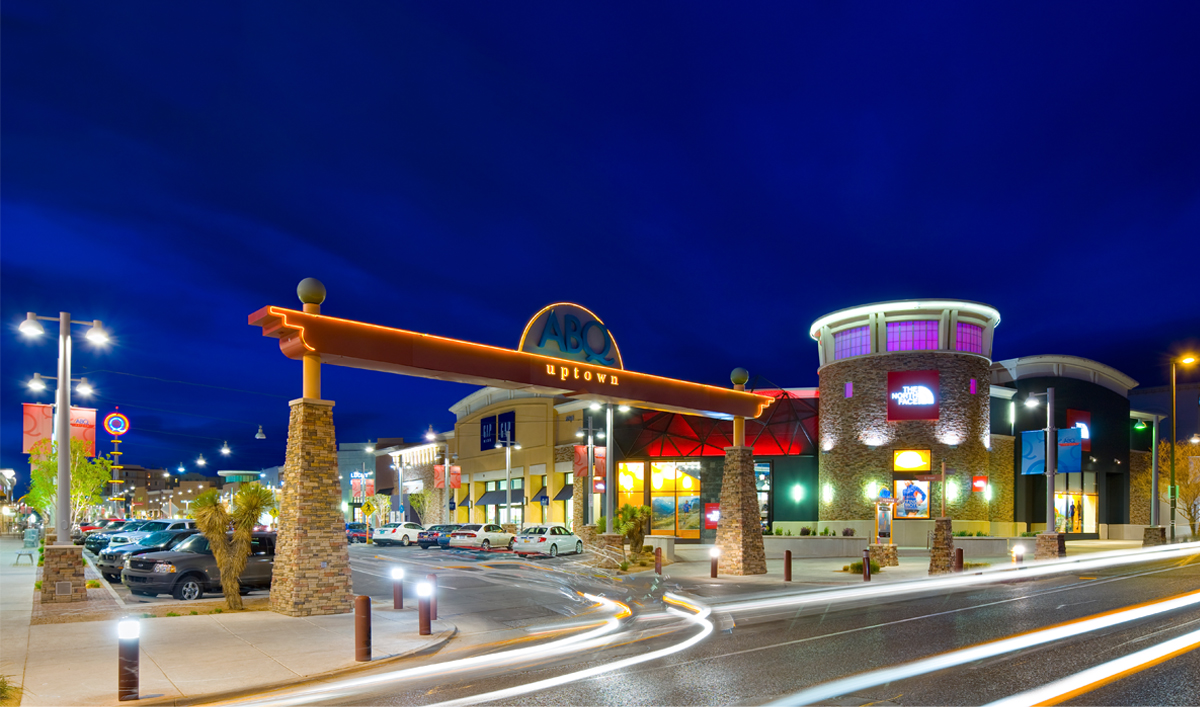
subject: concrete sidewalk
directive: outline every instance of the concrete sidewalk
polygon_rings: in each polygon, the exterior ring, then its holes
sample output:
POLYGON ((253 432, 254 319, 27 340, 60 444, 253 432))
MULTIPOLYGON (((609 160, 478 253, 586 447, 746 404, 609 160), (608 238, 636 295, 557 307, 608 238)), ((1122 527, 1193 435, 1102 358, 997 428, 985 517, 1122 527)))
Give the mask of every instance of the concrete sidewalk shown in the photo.
MULTIPOLYGON (((354 660, 354 614, 293 618, 267 611, 172 616, 141 619, 140 658, 140 692, 142 699, 164 704, 180 699, 259 690, 325 674, 374 664, 381 660, 436 651, 457 632, 453 623, 433 621, 431 636, 419 637, 415 607, 396 612, 388 601, 372 604, 373 662, 360 664, 354 660)), ((0 540, 0 556, 4 562, 0 576, 0 624, 4 657, 0 669, 24 688, 22 706, 117 704, 117 619, 30 625, 35 571, 9 566, 21 541, 0 540)), ((186 615, 187 604, 175 609, 186 615)))

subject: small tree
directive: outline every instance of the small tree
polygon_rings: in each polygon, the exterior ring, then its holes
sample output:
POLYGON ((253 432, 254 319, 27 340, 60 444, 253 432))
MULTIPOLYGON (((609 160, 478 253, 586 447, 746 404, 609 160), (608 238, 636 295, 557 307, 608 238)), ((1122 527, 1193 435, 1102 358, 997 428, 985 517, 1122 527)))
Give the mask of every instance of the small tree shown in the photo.
POLYGON ((232 513, 221 503, 216 489, 211 489, 200 495, 192 505, 197 527, 208 540, 218 566, 222 588, 228 608, 232 610, 243 609, 240 594, 240 575, 245 568, 250 553, 252 534, 263 512, 274 505, 273 493, 257 483, 242 484, 233 498, 232 513))
MULTIPOLYGON (((111 481, 111 461, 106 457, 88 457, 85 444, 82 440, 70 439, 71 471, 70 506, 68 510, 68 525, 72 527, 80 521, 87 509, 100 503, 102 499, 100 494, 111 481)), ((57 501, 58 447, 56 442, 42 440, 35 445, 30 453, 31 471, 31 485, 24 502, 40 511, 45 518, 57 518, 57 501)))
POLYGON ((646 522, 651 518, 651 508, 645 505, 636 507, 626 503, 618 511, 614 524, 614 531, 626 537, 629 541, 631 554, 636 555, 642 552, 644 542, 646 522))
MULTIPOLYGON (((1196 447, 1187 439, 1177 441, 1175 445, 1175 475, 1178 488, 1177 511, 1188 523, 1194 538, 1200 526, 1200 457, 1196 456, 1196 447)), ((1169 505, 1169 473, 1171 458, 1171 446, 1169 440, 1161 440, 1157 451, 1159 467, 1159 501, 1165 505, 1169 505)), ((1148 469, 1147 472, 1131 478, 1131 496, 1149 499, 1152 495, 1152 476, 1148 469)), ((1171 521, 1169 511, 1163 509, 1163 520, 1168 525, 1171 521)))
POLYGON ((408 501, 410 506, 418 515, 423 522, 426 510, 429 502, 430 494, 428 489, 423 489, 422 491, 408 495, 408 501))

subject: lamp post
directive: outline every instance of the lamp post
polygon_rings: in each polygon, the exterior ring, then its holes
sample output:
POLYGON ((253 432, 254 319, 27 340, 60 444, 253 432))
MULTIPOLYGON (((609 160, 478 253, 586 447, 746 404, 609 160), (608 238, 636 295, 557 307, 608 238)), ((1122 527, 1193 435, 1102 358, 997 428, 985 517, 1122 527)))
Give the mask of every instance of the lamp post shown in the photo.
POLYGON ((57 496, 55 522, 56 542, 63 543, 69 538, 70 480, 70 395, 72 346, 71 337, 71 324, 90 326, 84 337, 95 344, 107 343, 108 337, 99 319, 90 322, 71 320, 69 312, 61 312, 57 318, 41 316, 29 311, 27 317, 19 326, 19 331, 27 337, 38 337, 46 332, 40 321, 57 321, 59 325, 58 347, 59 351, 56 400, 55 437, 59 446, 57 481, 57 496))
POLYGON ((506 485, 506 504, 505 515, 508 521, 512 523, 511 510, 511 454, 513 449, 520 450, 521 445, 512 441, 512 431, 506 431, 504 434, 504 439, 497 442, 495 446, 497 449, 503 447, 505 451, 506 485))
POLYGON ((1174 543, 1176 538, 1175 526, 1176 522, 1176 511, 1178 491, 1176 486, 1175 467, 1175 450, 1177 431, 1176 386, 1176 364, 1190 365, 1196 362, 1196 357, 1192 355, 1187 355, 1177 359, 1172 357, 1171 364, 1171 390, 1172 408, 1171 417, 1172 429, 1170 449, 1170 469, 1169 492, 1170 514, 1170 529, 1169 534, 1170 542, 1174 543))
POLYGON ((1057 431, 1054 425, 1054 406, 1055 400, 1053 387, 1048 387, 1045 393, 1031 393, 1024 403, 1029 407, 1036 407, 1038 403, 1037 398, 1044 396, 1047 400, 1046 451, 1045 472, 1047 481, 1046 518, 1046 533, 1057 533, 1055 518, 1054 495, 1055 474, 1057 463, 1057 431))
MULTIPOLYGON (((576 432, 576 436, 580 438, 587 437, 587 469, 588 477, 585 483, 591 485, 591 490, 586 492, 588 501, 585 505, 585 510, 590 514, 594 493, 595 439, 606 439, 605 430, 594 427, 592 416, 586 416, 587 425, 576 432)), ((606 516, 607 530, 611 530, 612 520, 610 515, 606 516)), ((599 404, 593 404, 591 410, 599 410, 599 404)), ((605 491, 608 492, 609 485, 606 480, 605 491)), ((606 469, 609 461, 606 458, 606 469)), ((589 519, 594 523, 596 519, 589 519)))

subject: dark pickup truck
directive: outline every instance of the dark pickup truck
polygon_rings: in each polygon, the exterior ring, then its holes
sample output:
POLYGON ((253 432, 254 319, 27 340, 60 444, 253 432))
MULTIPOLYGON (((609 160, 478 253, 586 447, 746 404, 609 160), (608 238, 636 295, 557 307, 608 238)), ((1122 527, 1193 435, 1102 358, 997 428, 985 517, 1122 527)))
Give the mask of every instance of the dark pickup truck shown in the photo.
MULTIPOLYGON (((121 573, 121 582, 135 594, 152 596, 167 593, 180 600, 198 600, 206 593, 216 593, 221 591, 220 573, 206 537, 197 533, 169 551, 148 553, 127 558, 121 573)), ((255 589, 268 589, 271 584, 276 534, 256 531, 252 536, 251 553, 239 578, 240 587, 243 594, 255 589)))

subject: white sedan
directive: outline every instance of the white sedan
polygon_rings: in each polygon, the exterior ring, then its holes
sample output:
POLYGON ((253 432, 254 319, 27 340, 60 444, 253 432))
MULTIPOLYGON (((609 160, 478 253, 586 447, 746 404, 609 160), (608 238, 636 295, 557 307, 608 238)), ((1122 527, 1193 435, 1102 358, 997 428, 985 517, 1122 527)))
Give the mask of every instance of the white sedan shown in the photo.
POLYGON ((555 557, 562 552, 579 554, 583 552, 583 542, 579 537, 571 533, 563 524, 544 524, 524 528, 517 537, 514 552, 518 554, 544 554, 555 557))
POLYGON ((372 542, 382 546, 397 544, 406 547, 416 540, 418 533, 425 529, 422 525, 411 522, 401 522, 399 523, 390 523, 374 528, 372 535, 372 542))
POLYGON ((488 550, 495 548, 505 548, 512 550, 515 544, 515 535, 504 531, 498 524, 468 524, 462 526, 450 534, 450 547, 467 547, 488 550))

